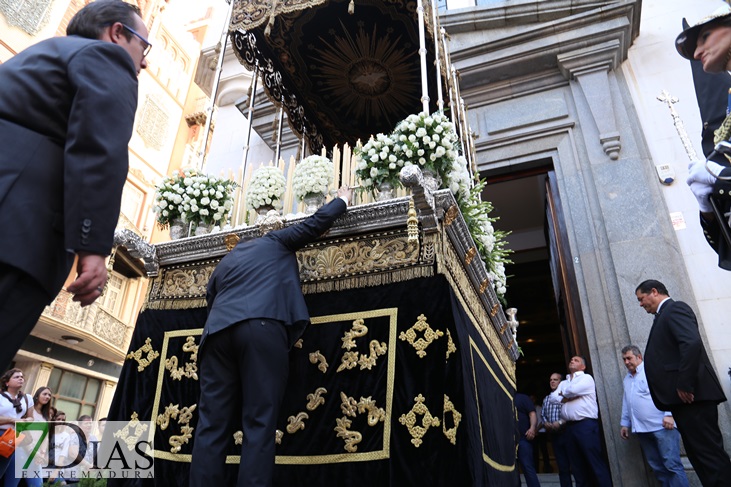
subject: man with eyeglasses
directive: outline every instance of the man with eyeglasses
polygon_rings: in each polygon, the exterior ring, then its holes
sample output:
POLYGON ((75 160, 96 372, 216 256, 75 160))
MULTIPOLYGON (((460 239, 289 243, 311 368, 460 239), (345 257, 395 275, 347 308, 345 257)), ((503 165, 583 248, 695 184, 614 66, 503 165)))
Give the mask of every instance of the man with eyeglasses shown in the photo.
POLYGON ((119 0, 98 0, 85 6, 70 20, 66 37, 56 37, 39 42, 0 65, 0 211, 0 320, 0 365, 9 364, 45 308, 60 291, 75 264, 74 278, 66 288, 83 307, 100 297, 107 279, 105 258, 110 253, 128 169, 128 145, 132 132, 138 93, 137 74, 148 65, 145 58, 149 51, 148 32, 137 7, 119 0))

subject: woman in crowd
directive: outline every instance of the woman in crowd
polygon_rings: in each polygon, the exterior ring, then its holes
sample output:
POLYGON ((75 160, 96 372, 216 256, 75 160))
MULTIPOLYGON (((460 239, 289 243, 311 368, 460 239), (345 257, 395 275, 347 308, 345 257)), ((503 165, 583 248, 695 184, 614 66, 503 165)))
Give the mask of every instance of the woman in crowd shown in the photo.
POLYGON ((50 388, 46 387, 39 387, 33 396, 33 402, 34 404, 32 412, 35 421, 51 421, 51 412, 52 407, 51 406, 52 392, 50 388))
MULTIPOLYGON (((28 394, 24 394, 22 390, 24 379, 22 370, 14 368, 4 373, 0 378, 0 436, 8 429, 15 429, 16 422, 32 421, 33 398, 28 394)), ((14 460, 16 455, 25 456, 22 447, 17 447, 15 452, 8 457, 0 456, 0 475, 3 475, 3 487, 16 487, 20 481, 14 474, 14 460)))

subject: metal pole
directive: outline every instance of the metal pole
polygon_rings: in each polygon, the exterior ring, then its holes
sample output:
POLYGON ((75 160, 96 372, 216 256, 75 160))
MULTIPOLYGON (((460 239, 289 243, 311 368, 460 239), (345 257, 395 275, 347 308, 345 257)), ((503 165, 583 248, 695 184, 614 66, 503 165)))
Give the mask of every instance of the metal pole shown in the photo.
POLYGON ((439 41, 439 37, 442 33, 442 30, 438 28, 438 24, 437 5, 436 0, 431 1, 433 27, 432 25, 434 40, 435 59, 437 90, 437 106, 440 114, 444 114, 444 106, 442 88, 441 71, 441 67, 439 51, 440 44, 439 41))
POLYGON ((283 99, 279 101, 281 104, 279 112, 277 132, 276 149, 275 153, 274 164, 277 165, 280 158, 281 150, 281 145, 283 122, 284 108, 284 104, 283 99))
POLYGON ((241 209, 245 208, 245 204, 241 205, 241 199, 244 195, 243 190, 243 186, 248 160, 248 156, 250 145, 251 132, 252 132, 254 105, 256 97, 257 84, 259 74, 258 59, 254 65, 254 70, 250 87, 249 102, 249 106, 247 110, 248 118, 248 125, 246 138, 246 142, 243 148, 243 152, 241 174, 239 184, 239 190, 241 195, 239 199, 239 203, 236 212, 234 227, 241 223, 241 209))
POLYGON ((228 30, 234 4, 234 0, 230 0, 230 3, 220 41, 219 40, 220 51, 219 51, 213 87, 209 105, 206 109, 206 122, 204 130, 204 138, 198 154, 200 158, 199 165, 199 171, 203 172, 205 167, 205 160, 207 153, 207 146, 210 134, 213 114, 216 102, 216 98, 220 82, 225 51, 228 39, 228 30))
POLYGON ((425 24, 423 0, 417 0, 417 7, 419 30, 419 36, 420 48, 419 48, 421 72, 422 95, 421 99, 422 103, 422 109, 425 114, 429 114, 429 101, 427 75, 427 61, 426 56, 427 52, 426 48, 425 31, 425 24))

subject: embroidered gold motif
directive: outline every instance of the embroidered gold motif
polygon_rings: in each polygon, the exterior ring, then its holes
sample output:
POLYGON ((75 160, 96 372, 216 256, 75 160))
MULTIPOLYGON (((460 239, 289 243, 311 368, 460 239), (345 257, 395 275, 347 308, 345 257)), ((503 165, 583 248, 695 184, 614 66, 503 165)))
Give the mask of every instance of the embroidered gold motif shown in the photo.
POLYGON ((229 252, 237 245, 240 240, 239 236, 233 233, 226 235, 223 240, 227 250, 229 252))
POLYGON ((138 364, 137 371, 141 372, 157 358, 159 357, 159 352, 152 349, 151 342, 151 338, 147 337, 145 341, 145 344, 139 349, 134 352, 127 353, 126 359, 134 359, 138 364), (142 353, 146 353, 146 357, 142 358, 142 353))
POLYGON ((189 407, 184 407, 180 410, 178 405, 171 404, 165 408, 165 412, 156 418, 156 424, 159 425, 161 430, 166 430, 170 423, 171 418, 177 420, 177 423, 182 425, 181 430, 182 435, 174 435, 170 437, 169 444, 172 446, 171 453, 176 453, 180 451, 181 447, 189 441, 192 436, 193 428, 189 426, 193 413, 198 406, 195 404, 189 407))
POLYGON ((277 429, 275 432, 275 444, 281 444, 283 439, 284 433, 283 431, 277 429))
POLYGON ((170 436, 169 443, 172 447, 170 450, 171 453, 178 453, 181 449, 183 444, 187 444, 192 437, 192 434, 194 429, 188 425, 183 425, 181 428, 181 435, 170 436))
POLYGON ((288 424, 286 427, 287 433, 293 434, 298 431, 305 429, 305 425, 304 420, 309 419, 309 415, 304 412, 300 412, 295 416, 289 416, 288 420, 288 424))
POLYGON ((462 417, 462 414, 457 411, 448 396, 445 393, 444 398, 444 409, 442 421, 443 431, 444 434, 454 446, 456 444, 456 440, 457 430, 462 417), (451 412, 452 414, 452 423, 455 425, 451 428, 447 428, 447 422, 446 415, 451 412))
POLYGON ((341 392, 340 395, 342 403, 341 404, 341 410, 344 415, 354 417, 357 415, 358 404, 354 398, 348 396, 343 392, 341 392))
POLYGON ((178 360, 177 356, 173 356, 165 361, 165 368, 170 371, 171 378, 175 380, 181 380, 183 376, 197 380, 198 380, 197 371, 197 355, 199 346, 195 342, 195 338, 192 336, 188 336, 182 348, 183 352, 191 353, 190 361, 185 364, 183 368, 178 366, 178 360))
POLYGON ((240 431, 236 431, 233 435, 234 443, 236 445, 242 445, 243 441, 243 431, 239 430, 240 431))
POLYGON ((350 351, 344 353, 341 360, 341 364, 335 372, 340 372, 346 369, 353 369, 358 363, 359 352, 355 351, 350 351))
POLYGON ((358 411, 362 413, 368 412, 368 425, 372 427, 378 423, 384 421, 386 416, 385 410, 376 406, 376 402, 370 396, 366 398, 361 397, 361 399, 358 404, 358 411))
POLYGON ((133 450, 137 444, 138 440, 148 429, 148 425, 140 422, 137 413, 133 411, 130 421, 120 430, 114 432, 113 436, 124 441, 129 451, 133 450))
POLYGON ((314 364, 318 364, 318 368, 322 373, 326 373, 328 368, 328 364, 325 357, 321 354, 319 350, 316 351, 309 354, 309 359, 310 363, 314 364))
POLYGON ((301 338, 297 340, 293 346, 295 348, 303 349, 303 339, 301 338))
POLYGON ((307 395, 307 399, 306 410, 313 411, 325 403, 325 398, 323 397, 328 391, 323 387, 318 387, 314 392, 307 395))
POLYGON ((169 424, 171 418, 177 418, 178 414, 179 414, 178 405, 171 404, 165 408, 165 413, 158 415, 156 420, 156 424, 159 425, 161 430, 166 430, 169 424))
POLYGON ((485 293, 489 285, 489 281, 486 279, 482 281, 480 285, 479 292, 480 294, 485 293))
POLYGON ((430 427, 438 427, 440 423, 439 419, 432 416, 424 403, 425 399, 420 393, 415 399, 416 403, 408 413, 403 415, 399 418, 399 422, 407 427, 408 431, 412 437, 411 443, 417 448, 423 443, 422 439, 430 427), (422 417, 422 426, 417 425, 417 415, 422 417))
POLYGON ((425 349, 434 341, 443 336, 443 332, 439 330, 433 330, 426 321, 426 317, 422 314, 417 318, 417 322, 410 328, 404 332, 400 333, 399 337, 402 341, 406 341, 414 347, 418 356, 422 359, 426 354, 425 349), (417 339, 417 331, 424 332, 424 336, 417 339))
POLYGON ((337 432, 337 438, 343 438, 345 442, 344 449, 351 454, 357 451, 357 444, 362 441, 362 434, 356 431, 350 431, 349 428, 352 424, 352 421, 346 417, 336 419, 336 426, 333 430, 337 432))
POLYGON ((364 321, 361 317, 353 322, 351 329, 345 333, 341 339, 342 343, 341 348, 348 350, 356 347, 355 339, 364 336, 368 333, 368 328, 364 325, 364 321))
POLYGON ((457 350, 456 346, 452 338, 451 333, 449 329, 447 329, 447 335, 448 341, 446 355, 446 359, 449 359, 449 357, 451 353, 455 353, 457 350))
POLYGON ((369 346, 370 352, 368 356, 361 354, 358 363, 360 366, 360 370, 368 369, 371 370, 373 366, 375 366, 377 357, 380 356, 385 355, 387 351, 387 346, 385 342, 380 342, 380 343, 376 340, 372 340, 369 346))
POLYGON ((469 248, 465 255, 465 263, 466 265, 470 265, 472 261, 477 254, 477 251, 475 247, 470 247, 472 248, 469 248))

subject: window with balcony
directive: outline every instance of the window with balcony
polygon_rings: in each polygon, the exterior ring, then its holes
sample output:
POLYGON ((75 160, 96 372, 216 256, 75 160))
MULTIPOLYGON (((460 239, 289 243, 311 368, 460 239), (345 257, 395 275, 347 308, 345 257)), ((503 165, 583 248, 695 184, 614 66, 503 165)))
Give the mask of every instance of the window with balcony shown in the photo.
POLYGON ((116 317, 120 315, 123 298, 127 282, 126 278, 117 272, 113 271, 109 274, 106 288, 103 294, 97 301, 101 307, 112 315, 116 317))
POLYGON ((65 412, 68 420, 75 420, 82 415, 90 415, 93 419, 102 385, 101 380, 85 376, 81 374, 57 368, 53 368, 47 385, 53 393, 53 406, 59 410, 65 412))

